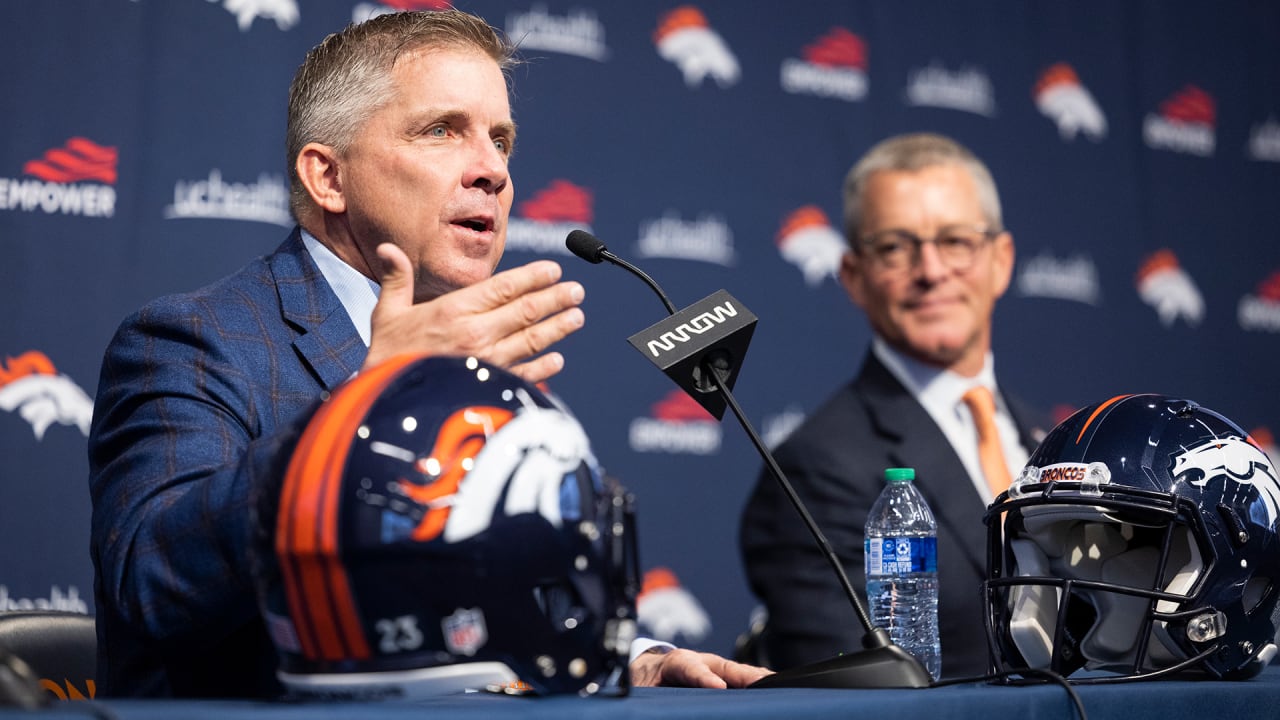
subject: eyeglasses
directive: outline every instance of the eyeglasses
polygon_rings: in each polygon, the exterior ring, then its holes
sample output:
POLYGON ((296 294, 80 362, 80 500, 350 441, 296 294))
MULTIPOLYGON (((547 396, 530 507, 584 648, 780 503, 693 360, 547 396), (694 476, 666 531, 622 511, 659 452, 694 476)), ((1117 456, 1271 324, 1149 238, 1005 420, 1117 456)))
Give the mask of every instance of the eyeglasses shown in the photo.
POLYGON ((951 225, 943 228, 932 238, 926 239, 903 229, 887 229, 866 236, 860 240, 861 247, 886 271, 903 271, 919 261, 922 244, 933 243, 941 263, 954 270, 965 270, 972 266, 981 246, 999 236, 1001 232, 983 226, 963 225, 951 225))

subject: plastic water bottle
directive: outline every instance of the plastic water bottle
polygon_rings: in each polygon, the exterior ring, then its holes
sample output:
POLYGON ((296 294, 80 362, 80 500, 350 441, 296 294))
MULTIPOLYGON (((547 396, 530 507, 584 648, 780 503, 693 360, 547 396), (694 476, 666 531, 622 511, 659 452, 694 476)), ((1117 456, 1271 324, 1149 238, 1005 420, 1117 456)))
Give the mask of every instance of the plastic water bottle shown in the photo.
POLYGON ((938 631, 937 604, 938 598, 936 521, 932 512, 913 483, 915 472, 910 468, 890 468, 885 471, 886 485, 869 512, 864 536, 866 587, 872 622, 888 631, 893 642, 916 657, 936 681, 940 677, 941 651, 938 631))

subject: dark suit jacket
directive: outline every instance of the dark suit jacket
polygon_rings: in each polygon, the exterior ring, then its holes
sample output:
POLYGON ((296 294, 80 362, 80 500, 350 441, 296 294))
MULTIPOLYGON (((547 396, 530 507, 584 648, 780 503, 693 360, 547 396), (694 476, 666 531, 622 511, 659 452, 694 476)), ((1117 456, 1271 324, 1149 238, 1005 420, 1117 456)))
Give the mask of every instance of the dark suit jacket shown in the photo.
POLYGON ((275 693, 274 653, 258 618, 246 549, 249 539, 249 490, 254 476, 275 450, 275 437, 361 366, 367 350, 340 303, 309 256, 296 229, 275 253, 259 259, 230 277, 195 292, 158 299, 124 321, 105 352, 89 442, 90 484, 93 506, 91 540, 99 641, 99 692, 105 695, 245 696, 275 693))
MULTIPOLYGON (((884 486, 883 471, 890 467, 915 467, 918 486, 938 521, 939 617, 943 677, 978 675, 987 672, 987 646, 980 589, 986 562, 985 506, 951 445, 926 411, 870 351, 858 376, 832 396, 776 450, 776 459, 838 555, 850 580, 865 602, 863 531, 868 511, 884 486)), ((830 566, 771 475, 765 471, 758 480, 742 517, 740 544, 749 583, 770 614, 762 647, 775 670, 861 650, 863 631, 830 566)), ((1034 448, 1025 420, 1031 416, 1005 394, 1005 398, 1020 429, 1023 446, 1034 448)))

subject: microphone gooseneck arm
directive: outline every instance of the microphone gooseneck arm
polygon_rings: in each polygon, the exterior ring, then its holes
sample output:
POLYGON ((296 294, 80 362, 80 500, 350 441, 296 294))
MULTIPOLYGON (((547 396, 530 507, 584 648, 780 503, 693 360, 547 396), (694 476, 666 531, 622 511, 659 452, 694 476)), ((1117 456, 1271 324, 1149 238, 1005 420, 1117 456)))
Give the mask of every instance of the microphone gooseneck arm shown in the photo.
POLYGON ((589 233, 580 229, 575 229, 569 233, 566 239, 566 247, 575 255, 593 264, 598 264, 602 261, 607 261, 627 270, 641 279, 660 297, 669 314, 673 315, 677 312, 674 306, 660 287, 649 275, 634 265, 610 252, 602 241, 589 233))
POLYGON ((703 370, 714 378, 716 386, 768 467, 771 474, 779 484, 832 567, 861 624, 866 631, 863 640, 863 647, 868 648, 884 647, 890 643, 889 635, 884 629, 872 624, 835 552, 765 444, 748 420, 728 386, 723 373, 709 357, 703 363, 703 370))
MULTIPOLYGON (((852 652, 814 663, 777 672, 752 684, 753 688, 786 687, 858 688, 923 688, 931 686, 932 678, 919 661, 893 642, 886 630, 873 624, 833 549, 767 447, 754 429, 731 392, 728 372, 732 361, 723 353, 708 352, 701 359, 699 368, 733 412, 755 447, 830 564, 864 631, 862 651, 852 652)), ((594 264, 607 260, 631 272, 646 282, 662 300, 670 316, 678 312, 654 280, 638 268, 608 252, 604 243, 585 231, 573 230, 566 239, 566 246, 576 255, 594 264)))

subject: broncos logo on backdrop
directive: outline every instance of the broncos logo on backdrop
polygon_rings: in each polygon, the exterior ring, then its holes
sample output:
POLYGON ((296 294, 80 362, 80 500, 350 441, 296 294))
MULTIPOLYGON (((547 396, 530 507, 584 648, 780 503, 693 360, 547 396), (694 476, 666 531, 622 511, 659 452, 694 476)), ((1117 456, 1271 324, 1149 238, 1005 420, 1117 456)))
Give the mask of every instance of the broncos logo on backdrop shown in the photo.
POLYGON ((677 65, 683 74, 686 84, 691 88, 698 87, 708 75, 722 88, 735 84, 741 75, 738 61, 722 38, 710 26, 701 10, 693 6, 681 6, 663 15, 653 37, 659 53, 662 58, 677 65))
POLYGON ((807 205, 793 211, 784 220, 776 236, 775 241, 784 260, 797 266, 802 272, 806 285, 816 287, 829 277, 837 277, 841 261, 847 247, 843 238, 832 226, 825 213, 817 205, 807 205))
POLYGON ((29 351, 17 357, 10 357, 0 365, 0 410, 17 413, 32 426, 37 440, 41 440, 48 427, 55 422, 65 425, 75 425, 87 438, 92 417, 93 403, 85 391, 67 376, 58 374, 51 360, 40 351, 29 351))
POLYGON ((639 624, 646 628, 652 638, 666 642, 674 642, 680 635, 685 643, 695 643, 705 638, 711 630, 711 622, 706 612, 694 596, 681 586, 674 572, 664 567, 655 567, 644 574, 641 593, 637 596, 637 619, 639 624))
POLYGON ((298 23, 300 14, 296 0, 224 0, 223 7, 236 17, 238 29, 243 32, 248 31, 257 17, 274 20, 278 28, 283 31, 288 30, 298 23))
POLYGON ((1137 288, 1141 299, 1155 309, 1162 324, 1170 328, 1179 317, 1186 319, 1187 324, 1198 325, 1203 318, 1205 310, 1203 297, 1189 274, 1180 267, 1177 257, 1167 248, 1154 253, 1144 262, 1137 275, 1137 288))
POLYGON ((590 455, 588 438, 578 422, 560 410, 537 407, 531 400, 516 413, 493 407, 470 407, 457 411, 444 422, 430 456, 416 460, 417 478, 396 480, 393 493, 410 500, 425 511, 412 532, 414 540, 425 541, 440 537, 448 543, 463 541, 487 529, 501 501, 505 516, 536 512, 558 527, 566 520, 577 520, 574 499, 565 496, 565 478, 572 476, 590 455))
POLYGON ((1204 488, 1209 482, 1222 478, 1224 482, 1229 480, 1242 485, 1250 485, 1256 488, 1266 506, 1268 514, 1267 523, 1273 525, 1279 515, 1278 506, 1280 502, 1280 480, 1266 455, 1255 445, 1237 436, 1210 440, 1177 456, 1171 474, 1176 478, 1191 472, 1198 473, 1198 477, 1189 478, 1190 485, 1204 488))
POLYGON ((1046 70, 1040 78, 1033 93, 1037 109, 1055 122, 1063 139, 1072 140, 1081 131, 1093 141, 1101 141, 1107 135, 1107 120, 1097 102, 1082 84, 1073 68, 1065 63, 1057 63, 1046 70))

